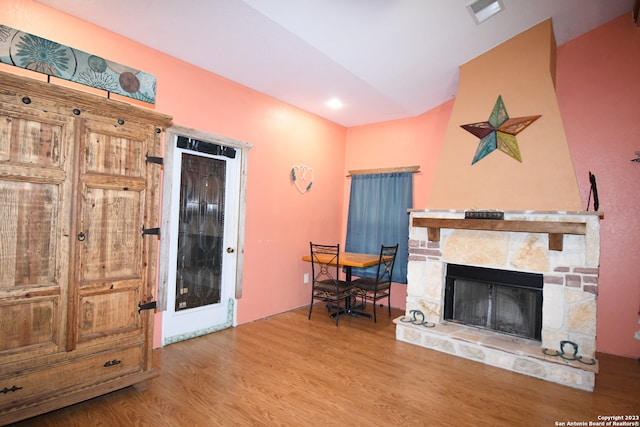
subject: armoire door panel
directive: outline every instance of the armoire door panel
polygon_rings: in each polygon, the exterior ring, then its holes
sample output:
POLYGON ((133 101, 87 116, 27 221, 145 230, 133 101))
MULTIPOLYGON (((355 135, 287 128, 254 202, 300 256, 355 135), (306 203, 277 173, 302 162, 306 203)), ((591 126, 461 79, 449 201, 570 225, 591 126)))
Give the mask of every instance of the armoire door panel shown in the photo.
MULTIPOLYGON (((53 348, 57 348, 59 331, 60 307, 60 294, 32 298, 20 298, 16 301, 0 303, 0 327, 2 331, 2 340, 0 340, 0 355, 9 355, 17 351, 28 351, 30 347, 37 346, 49 345, 53 348)), ((24 352, 21 357, 25 357, 24 352)))
POLYGON ((132 132, 127 131, 126 127, 116 127, 109 125, 103 125, 99 123, 92 123, 85 131, 85 141, 86 145, 84 151, 85 163, 83 173, 90 173, 114 175, 143 178, 146 172, 145 165, 146 144, 148 136, 138 131, 132 132))
POLYGON ((3 109, 0 113, 4 116, 0 123, 0 161, 8 161, 25 164, 36 164, 43 167, 63 167, 65 131, 65 119, 61 117, 58 121, 53 115, 31 113, 18 115, 3 109))
POLYGON ((73 158, 72 150, 74 134, 73 119, 40 110, 0 103, 0 354, 4 364, 62 351, 66 332, 66 307, 69 255, 68 251, 72 182, 67 179, 73 158))
POLYGON ((75 308, 76 347, 93 345, 106 339, 119 340, 139 333, 143 340, 144 331, 137 305, 146 300, 147 278, 147 258, 146 243, 142 236, 147 206, 148 167, 145 158, 150 135, 142 133, 125 120, 123 125, 116 126, 99 122, 86 122, 82 132, 79 184, 80 194, 77 219, 78 239, 74 246, 77 253, 77 298, 75 308))
POLYGON ((80 266, 81 276, 80 285, 96 280, 114 280, 125 277, 141 277, 142 261, 141 256, 141 249, 143 242, 141 237, 142 221, 141 205, 144 201, 144 192, 136 191, 95 188, 85 187, 81 230, 85 237, 78 245, 80 252, 80 266))
POLYGON ((105 292, 93 293, 81 293, 79 305, 81 313, 78 326, 78 343, 88 340, 107 336, 114 337, 118 334, 129 333, 141 333, 141 318, 137 310, 140 299, 140 292, 138 286, 133 288, 111 289, 105 292))
POLYGON ((0 199, 3 203, 0 219, 0 227, 3 231, 0 237, 0 289, 9 289, 15 287, 51 285, 56 283, 56 259, 58 246, 57 237, 59 230, 58 201, 59 197, 59 185, 9 181, 0 181, 0 199))

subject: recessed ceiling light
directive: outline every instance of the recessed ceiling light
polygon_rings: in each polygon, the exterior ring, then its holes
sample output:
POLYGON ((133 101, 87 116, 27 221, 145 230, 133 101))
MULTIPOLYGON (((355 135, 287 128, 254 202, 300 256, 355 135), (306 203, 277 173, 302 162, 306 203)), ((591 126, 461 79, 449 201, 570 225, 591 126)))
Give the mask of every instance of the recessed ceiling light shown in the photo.
POLYGON ((504 9, 504 6, 502 0, 477 0, 467 5, 467 8, 469 11, 476 24, 480 24, 504 9))
POLYGON ((340 100, 336 98, 333 98, 327 102, 327 104, 330 108, 334 109, 338 109, 342 107, 343 105, 343 104, 340 100))

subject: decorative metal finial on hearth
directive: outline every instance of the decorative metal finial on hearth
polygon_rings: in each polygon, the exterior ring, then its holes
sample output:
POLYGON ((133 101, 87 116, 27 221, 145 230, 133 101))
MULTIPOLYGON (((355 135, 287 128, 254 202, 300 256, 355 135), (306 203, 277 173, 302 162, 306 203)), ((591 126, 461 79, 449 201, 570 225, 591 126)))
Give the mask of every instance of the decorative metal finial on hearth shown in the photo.
POLYGON ((404 316, 399 320, 406 323, 410 323, 415 325, 422 326, 429 328, 434 328, 436 323, 431 323, 425 320, 425 315, 421 311, 417 310, 411 310, 409 313, 413 316, 411 317, 404 316), (420 317, 420 319, 417 318, 420 317))
POLYGON ((546 355, 556 357, 554 356, 558 356, 565 360, 570 361, 577 361, 584 364, 589 365, 595 365, 596 361, 593 359, 588 360, 578 355, 578 344, 574 342, 566 340, 562 340, 564 341, 560 341, 560 351, 552 351, 546 348, 543 348, 543 353, 546 355), (573 354, 569 355, 565 352, 564 345, 569 345, 573 347, 573 354))

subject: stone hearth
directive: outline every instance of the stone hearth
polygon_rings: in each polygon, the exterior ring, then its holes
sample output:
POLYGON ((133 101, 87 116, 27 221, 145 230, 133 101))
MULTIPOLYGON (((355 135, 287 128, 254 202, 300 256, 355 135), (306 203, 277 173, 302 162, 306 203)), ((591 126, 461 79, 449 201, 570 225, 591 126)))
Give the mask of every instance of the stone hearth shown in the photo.
POLYGON ((504 219, 465 219, 465 211, 443 210, 413 210, 411 214, 406 315, 402 318, 395 319, 397 339, 427 348, 444 352, 575 388, 592 391, 598 367, 595 357, 596 343, 596 301, 598 290, 598 272, 600 248, 599 217, 595 212, 558 212, 516 211, 504 212, 504 219), (525 339, 473 327, 443 321, 445 276, 447 263, 452 263, 514 271, 541 273, 544 279, 541 341, 525 339), (592 365, 544 354, 560 351, 562 341, 570 341, 562 349, 571 357, 577 346, 577 355, 585 361, 595 361, 592 365), (430 328, 402 321, 413 317, 416 311, 436 327, 430 328))

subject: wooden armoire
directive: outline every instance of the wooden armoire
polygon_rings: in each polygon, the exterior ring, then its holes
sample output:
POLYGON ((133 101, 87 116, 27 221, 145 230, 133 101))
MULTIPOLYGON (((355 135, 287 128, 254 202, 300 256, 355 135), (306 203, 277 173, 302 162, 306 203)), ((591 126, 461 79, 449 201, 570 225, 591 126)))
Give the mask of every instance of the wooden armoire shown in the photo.
POLYGON ((171 124, 171 118, 153 111, 62 86, 2 72, 0 76, 0 425, 37 415, 150 379, 155 375, 151 365, 152 328, 157 259, 162 132, 171 124))

